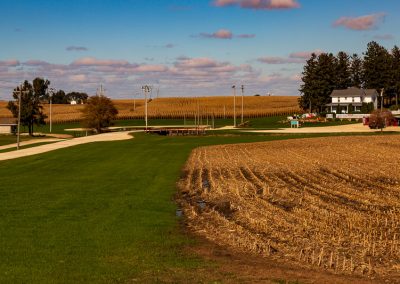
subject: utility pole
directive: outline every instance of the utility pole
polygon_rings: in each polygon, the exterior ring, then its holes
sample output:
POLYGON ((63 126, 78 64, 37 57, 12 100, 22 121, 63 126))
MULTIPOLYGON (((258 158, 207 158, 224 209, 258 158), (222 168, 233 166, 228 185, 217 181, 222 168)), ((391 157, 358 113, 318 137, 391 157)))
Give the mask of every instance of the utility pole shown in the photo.
POLYGON ((142 86, 142 90, 144 91, 145 97, 145 127, 147 133, 148 127, 148 107, 147 94, 150 92, 151 88, 151 87, 147 85, 143 85, 145 86, 142 86))
POLYGON ((17 134, 17 150, 19 150, 20 146, 20 132, 21 110, 21 100, 23 84, 21 84, 18 93, 18 117, 17 134))
POLYGON ((50 123, 49 132, 52 133, 52 97, 54 94, 54 90, 55 89, 51 88, 47 90, 49 91, 48 92, 50 100, 50 123))
POLYGON ((17 150, 19 150, 20 146, 20 136, 21 120, 21 116, 22 98, 22 94, 24 93, 28 93, 28 91, 23 91, 23 83, 22 83, 19 88, 19 91, 17 87, 17 90, 13 92, 16 93, 18 93, 18 116, 17 133, 17 150))
POLYGON ((197 98, 197 131, 196 131, 198 136, 199 133, 200 121, 200 109, 199 102, 199 98, 197 98))
POLYGON ((241 124, 245 123, 244 122, 244 85, 242 85, 241 88, 242 95, 241 108, 241 124))
POLYGON ((233 104, 233 108, 234 124, 234 128, 236 128, 236 86, 234 85, 232 86, 233 92, 233 97, 234 99, 233 104))

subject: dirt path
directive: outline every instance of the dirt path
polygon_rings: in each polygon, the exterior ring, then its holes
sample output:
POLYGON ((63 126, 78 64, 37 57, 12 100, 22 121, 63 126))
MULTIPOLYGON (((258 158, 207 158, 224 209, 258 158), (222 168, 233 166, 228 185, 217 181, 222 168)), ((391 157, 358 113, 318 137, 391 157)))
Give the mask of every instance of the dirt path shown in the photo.
MULTIPOLYGON (((96 135, 77 138, 73 139, 65 140, 58 142, 20 150, 18 151, 13 151, 4 153, 0 153, 0 161, 3 160, 15 159, 17 158, 39 154, 63 148, 65 148, 87 143, 108 141, 112 141, 132 139, 133 137, 129 135, 132 131, 126 132, 115 132, 96 135)), ((45 142, 50 142, 46 139, 37 139, 35 143, 45 142)), ((54 139, 57 141, 58 139, 54 139)))
MULTIPOLYGON (((64 140, 65 139, 49 138, 45 138, 41 139, 34 139, 20 142, 20 146, 24 146, 41 143, 55 142, 64 140)), ((16 148, 17 144, 18 143, 12 143, 14 144, 9 144, 1 146, 0 145, 0 150, 10 149, 12 148, 16 148)))
MULTIPOLYGON (((244 130, 245 132, 268 133, 284 133, 282 134, 289 133, 303 133, 301 134, 308 133, 365 133, 380 132, 380 129, 371 129, 367 126, 364 126, 361 122, 356 124, 343 125, 335 126, 315 127, 293 128, 286 128, 270 130, 244 130)), ((400 132, 400 127, 388 127, 383 129, 383 132, 400 132)))
POLYGON ((197 240, 197 245, 188 248, 189 253, 193 253, 215 264, 212 268, 201 273, 210 275, 210 278, 223 279, 222 283, 230 284, 237 283, 261 284, 288 283, 315 283, 338 284, 345 284, 349 283, 358 284, 399 283, 397 282, 392 282, 383 278, 367 277, 362 277, 351 275, 340 275, 329 272, 322 269, 313 269, 309 267, 300 267, 293 263, 268 258, 248 253, 239 252, 229 248, 223 247, 202 238, 194 236, 189 232, 190 235, 197 240))

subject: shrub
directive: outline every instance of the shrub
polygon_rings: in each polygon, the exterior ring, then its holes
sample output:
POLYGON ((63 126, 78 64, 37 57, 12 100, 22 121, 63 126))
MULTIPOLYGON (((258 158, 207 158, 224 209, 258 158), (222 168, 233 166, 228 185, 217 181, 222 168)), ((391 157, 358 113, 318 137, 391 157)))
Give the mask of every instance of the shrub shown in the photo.
POLYGON ((372 112, 370 117, 369 120, 369 127, 372 129, 381 129, 385 128, 388 123, 393 119, 393 116, 391 112, 386 110, 382 111, 378 110, 376 110, 372 112))

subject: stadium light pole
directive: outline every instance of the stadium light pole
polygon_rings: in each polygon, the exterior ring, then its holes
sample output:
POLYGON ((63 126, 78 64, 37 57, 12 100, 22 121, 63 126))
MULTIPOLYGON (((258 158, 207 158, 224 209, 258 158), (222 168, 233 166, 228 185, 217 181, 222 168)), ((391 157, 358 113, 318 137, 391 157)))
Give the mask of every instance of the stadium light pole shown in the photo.
POLYGON ((150 86, 146 85, 142 86, 142 88, 144 92, 145 96, 145 126, 146 124, 145 128, 147 132, 148 126, 148 109, 147 94, 150 90, 151 89, 150 86))
POLYGON ((233 105, 234 111, 233 109, 234 121, 234 128, 236 128, 236 86, 234 85, 232 86, 233 92, 233 99, 234 97, 233 105))
POLYGON ((244 85, 241 85, 242 98, 241 105, 241 124, 245 123, 244 122, 243 119, 244 121, 244 85))

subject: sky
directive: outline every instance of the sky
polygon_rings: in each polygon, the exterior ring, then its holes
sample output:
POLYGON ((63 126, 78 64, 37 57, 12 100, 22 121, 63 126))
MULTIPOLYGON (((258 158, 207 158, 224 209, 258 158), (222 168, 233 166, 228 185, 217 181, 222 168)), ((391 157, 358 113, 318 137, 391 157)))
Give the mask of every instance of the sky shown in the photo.
POLYGON ((346 51, 350 54, 365 52, 367 43, 374 40, 389 49, 400 43, 400 1, 394 0, 170 0, 0 0, 0 100, 11 100, 12 90, 24 80, 32 81, 35 77, 42 77, 51 81, 51 88, 67 91, 81 91, 93 96, 102 84, 108 97, 126 99, 141 96, 141 86, 150 84, 160 97, 232 95, 232 85, 244 85, 245 95, 298 95, 304 63, 311 53, 346 51))

